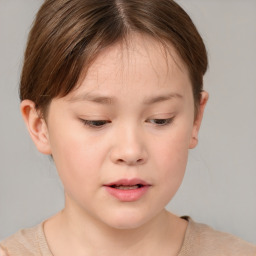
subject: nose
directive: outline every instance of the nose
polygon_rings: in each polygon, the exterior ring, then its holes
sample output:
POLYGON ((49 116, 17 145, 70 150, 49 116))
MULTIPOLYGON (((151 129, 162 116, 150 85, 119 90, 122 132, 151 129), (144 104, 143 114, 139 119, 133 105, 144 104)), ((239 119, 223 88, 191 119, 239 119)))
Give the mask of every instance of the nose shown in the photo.
POLYGON ((120 131, 119 130, 115 137, 113 143, 113 147, 111 151, 111 161, 115 163, 116 164, 133 166, 140 165, 144 164, 147 160, 148 156, 146 149, 145 140, 144 142, 143 137, 139 130, 135 128, 133 129, 129 128, 125 128, 120 131))

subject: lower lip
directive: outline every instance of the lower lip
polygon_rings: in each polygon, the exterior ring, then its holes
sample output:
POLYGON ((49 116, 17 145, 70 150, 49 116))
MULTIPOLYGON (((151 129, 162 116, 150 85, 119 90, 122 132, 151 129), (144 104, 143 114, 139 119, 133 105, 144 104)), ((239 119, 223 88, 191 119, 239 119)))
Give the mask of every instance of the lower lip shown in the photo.
POLYGON ((124 190, 118 189, 111 187, 105 186, 106 189, 109 194, 115 197, 119 200, 123 202, 131 202, 139 200, 148 190, 150 186, 143 186, 139 188, 135 189, 124 190))

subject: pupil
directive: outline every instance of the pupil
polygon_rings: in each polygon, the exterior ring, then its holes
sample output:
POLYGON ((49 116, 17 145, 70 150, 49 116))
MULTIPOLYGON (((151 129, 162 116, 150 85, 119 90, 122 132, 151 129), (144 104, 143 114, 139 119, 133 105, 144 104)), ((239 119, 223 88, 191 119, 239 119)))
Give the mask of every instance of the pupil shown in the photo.
POLYGON ((155 121, 157 122, 155 123, 160 124, 164 124, 165 123, 165 119, 159 119, 155 121))
POLYGON ((100 126, 104 125, 104 121, 99 121, 101 120, 97 121, 94 121, 94 125, 96 126, 100 126))

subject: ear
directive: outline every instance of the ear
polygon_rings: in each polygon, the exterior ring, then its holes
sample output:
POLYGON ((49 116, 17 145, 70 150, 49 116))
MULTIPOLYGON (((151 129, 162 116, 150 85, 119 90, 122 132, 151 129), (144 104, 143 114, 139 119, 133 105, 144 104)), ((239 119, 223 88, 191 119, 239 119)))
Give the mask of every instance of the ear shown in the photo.
POLYGON ((190 149, 195 148, 198 143, 198 135, 202 120, 205 107, 209 97, 208 93, 206 91, 202 91, 201 94, 200 102, 197 115, 194 121, 193 129, 190 141, 189 147, 190 149))
POLYGON ((34 101, 29 100, 23 100, 20 105, 21 112, 26 125, 30 135, 36 146, 39 152, 40 152, 44 154, 51 154, 51 149, 49 141, 48 130, 46 122, 40 114, 38 110, 36 110, 34 101))

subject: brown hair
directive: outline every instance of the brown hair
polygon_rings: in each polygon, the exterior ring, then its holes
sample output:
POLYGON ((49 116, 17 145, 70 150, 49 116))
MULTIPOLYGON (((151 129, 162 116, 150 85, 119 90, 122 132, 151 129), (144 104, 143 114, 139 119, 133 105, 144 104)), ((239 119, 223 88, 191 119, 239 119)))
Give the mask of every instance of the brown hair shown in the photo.
POLYGON ((30 33, 25 54, 23 70, 21 75, 20 90, 20 100, 29 99, 35 102, 35 107, 45 114, 47 107, 53 98, 66 96, 77 84, 83 70, 88 68, 90 64, 102 50, 118 41, 124 40, 130 32, 137 32, 149 35, 158 41, 172 44, 188 68, 192 84, 196 111, 198 106, 203 85, 203 76, 206 72, 208 63, 206 50, 202 39, 189 16, 178 4, 171 0, 46 0, 38 12, 30 33))

